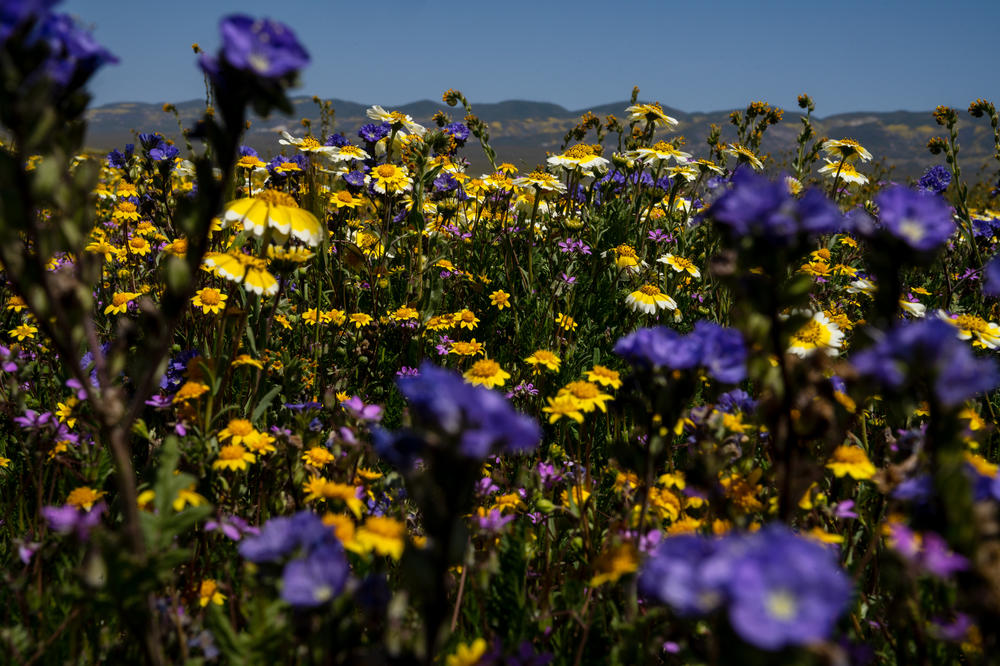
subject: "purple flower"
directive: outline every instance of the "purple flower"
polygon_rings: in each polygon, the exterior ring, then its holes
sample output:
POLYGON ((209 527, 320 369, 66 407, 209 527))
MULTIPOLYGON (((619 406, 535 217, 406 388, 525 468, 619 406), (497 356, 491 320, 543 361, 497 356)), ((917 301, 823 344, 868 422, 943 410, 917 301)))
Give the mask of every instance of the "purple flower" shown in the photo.
POLYGON ((129 161, 131 160, 134 150, 134 144, 130 143, 126 144, 124 153, 116 149, 112 150, 107 156, 108 164, 110 168, 127 169, 129 161))
POLYGON ((317 544, 321 543, 330 536, 330 531, 323 524, 319 517, 308 511, 303 511, 293 516, 273 518, 265 523, 258 535, 244 540, 239 547, 239 552, 242 557, 256 563, 277 561, 290 554, 298 548, 308 549, 317 544))
MULTIPOLYGON (((245 15, 232 15, 221 19, 220 26, 222 45, 219 56, 232 68, 250 73, 265 79, 279 79, 292 74, 305 67, 310 59, 307 52, 297 39, 293 31, 282 23, 268 19, 254 19, 245 15)), ((202 56, 201 67, 212 76, 218 71, 218 64, 214 59, 202 56)))
POLYGON ((872 346, 854 355, 852 362, 860 374, 869 378, 886 389, 902 391, 925 380, 932 388, 933 396, 947 407, 956 407, 966 400, 1000 385, 1000 374, 993 359, 977 358, 965 343, 957 339, 953 326, 937 319, 904 322, 893 328, 872 346))
POLYGON ((943 245, 956 229, 951 207, 938 195, 925 191, 919 191, 897 185, 883 190, 874 198, 879 208, 879 227, 903 242, 911 248, 920 252, 931 252, 943 245))
POLYGON ((205 530, 209 532, 219 530, 228 538, 233 541, 239 541, 244 535, 260 535, 260 529, 249 525, 246 521, 238 516, 221 516, 218 521, 214 520, 207 521, 205 525, 205 530))
POLYGON ((952 173, 948 168, 942 165, 937 165, 928 169, 918 181, 918 187, 922 190, 937 194, 941 194, 947 189, 951 182, 952 178, 952 173))
POLYGON ((364 404, 358 395, 343 401, 340 404, 347 409, 356 419, 367 421, 379 421, 382 417, 382 409, 379 405, 373 404, 364 404))
POLYGON ((746 537, 736 549, 741 551, 732 560, 727 589, 730 599, 728 614, 733 627, 744 640, 763 649, 774 650, 790 645, 801 645, 825 640, 831 634, 837 619, 845 609, 851 598, 851 585, 848 578, 837 563, 834 550, 796 535, 782 525, 774 524, 746 537))
POLYGON ((369 123, 364 125, 359 129, 358 136, 368 143, 375 143, 388 136, 391 130, 391 124, 383 122, 379 124, 369 123))
POLYGON ((658 243, 665 242, 673 242, 675 239, 661 228, 651 230, 648 234, 648 240, 658 243))
POLYGON ((350 186, 357 188, 363 187, 365 178, 363 172, 355 170, 344 174, 343 178, 346 183, 350 186))
POLYGON ((984 295, 992 297, 1000 297, 1000 255, 990 260, 983 269, 983 282, 982 291, 984 295))
POLYGON ((723 383, 737 383, 743 380, 746 374, 746 350, 740 332, 706 321, 698 321, 692 332, 684 336, 669 328, 661 327, 640 329, 617 341, 614 352, 634 365, 642 367, 660 367, 672 370, 687 370, 700 366, 705 367, 711 377, 723 383))
POLYGON ((341 593, 347 580, 349 569, 343 549, 338 541, 331 540, 323 543, 314 549, 304 558, 292 560, 285 566, 282 579, 281 598, 293 606, 307 608, 322 605, 341 593))
POLYGON ((329 135, 323 145, 327 146, 342 147, 350 145, 349 141, 341 132, 329 135))
POLYGON ((823 234, 836 232, 842 224, 842 217, 838 208, 817 189, 809 189, 798 199, 793 197, 783 179, 772 181, 745 168, 741 168, 734 173, 731 180, 733 186, 721 195, 708 211, 708 215, 732 236, 736 238, 747 236, 761 237, 773 243, 785 244, 794 237, 804 234, 823 234))
POLYGON ((416 430, 402 430, 391 434, 378 428, 373 429, 376 451, 395 465, 402 467, 411 467, 415 457, 425 446, 422 432, 434 433, 433 439, 457 439, 459 455, 480 460, 500 452, 515 453, 534 449, 541 436, 541 430, 534 419, 516 411, 501 393, 478 386, 470 386, 455 372, 424 362, 417 377, 404 377, 397 380, 397 386, 407 399, 416 430))
POLYGON ((491 509, 486 516, 481 516, 476 519, 479 526, 483 531, 494 533, 500 532, 504 526, 513 521, 515 517, 514 515, 503 516, 499 509, 491 509))
POLYGON ((47 506, 42 508, 41 512, 52 530, 65 534, 74 533, 82 541, 87 539, 91 529, 99 523, 101 516, 107 508, 105 502, 98 502, 89 511, 85 511, 71 505, 55 506, 47 506))
POLYGON ((456 122, 448 125, 443 128, 444 132, 452 136, 460 146, 467 140, 470 135, 470 131, 468 127, 462 123, 456 122))
MULTIPOLYGON (((44 16, 31 38, 46 43, 51 54, 42 67, 44 74, 57 85, 64 87, 81 84, 85 81, 103 65, 117 63, 118 59, 94 40, 90 32, 80 27, 69 14, 52 14, 44 16)), ((15 5, 23 4, 15 1, 15 5)))
POLYGON ((44 412, 40 413, 32 409, 27 409, 23 416, 13 418, 14 422, 26 430, 40 430, 49 427, 55 427, 57 421, 51 412, 44 412))
POLYGON ((638 588, 643 595, 669 605, 681 616, 696 616, 705 614, 721 606, 725 600, 724 591, 725 575, 719 576, 727 567, 726 558, 719 558, 725 544, 722 539, 711 539, 695 535, 678 535, 664 539, 642 569, 638 579, 638 588))

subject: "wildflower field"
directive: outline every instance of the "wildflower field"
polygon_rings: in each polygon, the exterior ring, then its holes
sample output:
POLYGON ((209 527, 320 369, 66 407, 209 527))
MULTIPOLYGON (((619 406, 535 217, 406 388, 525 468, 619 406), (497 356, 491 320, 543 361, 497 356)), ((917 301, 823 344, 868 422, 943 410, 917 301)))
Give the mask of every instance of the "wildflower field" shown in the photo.
POLYGON ((277 137, 268 153, 241 145, 249 116, 290 110, 287 92, 310 59, 304 45, 281 23, 237 15, 223 19, 218 53, 195 52, 206 83, 206 113, 176 144, 150 132, 106 155, 84 151, 85 83, 115 57, 48 1, 0 4, 0 562, 0 662, 20 664, 738 664, 993 663, 1000 648, 1000 439, 997 432, 1000 268, 995 180, 975 184, 962 175, 958 125, 990 123, 1000 171, 1000 116, 988 100, 933 112, 941 133, 927 147, 940 163, 914 183, 881 179, 867 148, 848 137, 817 137, 806 94, 796 152, 764 156, 760 141, 783 111, 757 101, 730 116, 737 141, 681 135, 676 121, 636 90, 620 117, 587 115, 535 169, 517 169, 491 148, 489 130, 460 91, 448 90, 431 127, 375 105, 362 128, 336 126, 330 105, 318 100, 323 122, 277 137), (485 155, 491 173, 470 172, 472 154, 485 155))

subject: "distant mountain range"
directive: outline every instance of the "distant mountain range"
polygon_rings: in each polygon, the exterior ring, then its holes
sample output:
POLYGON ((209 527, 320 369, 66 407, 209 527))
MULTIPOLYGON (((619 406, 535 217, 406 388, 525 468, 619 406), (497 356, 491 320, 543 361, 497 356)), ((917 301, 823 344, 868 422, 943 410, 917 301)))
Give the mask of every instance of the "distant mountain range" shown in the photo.
MULTIPOLYGON (((602 118, 611 113, 624 120, 627 100, 572 111, 553 103, 513 100, 497 103, 473 104, 473 111, 490 126, 491 142, 501 160, 527 169, 544 162, 547 152, 558 152, 566 132, 575 125, 583 113, 590 111, 602 118)), ((892 179, 901 180, 917 177, 927 168, 944 160, 929 153, 926 147, 929 138, 943 134, 943 128, 936 125, 930 112, 848 112, 823 118, 812 118, 817 135, 833 138, 854 138, 892 169, 892 179)), ((92 108, 88 113, 87 147, 104 151, 134 141, 134 132, 157 131, 178 141, 180 135, 176 119, 157 104, 123 102, 92 108)), ((280 152, 277 140, 282 129, 299 136, 304 132, 299 120, 310 118, 315 132, 319 131, 319 109, 310 96, 293 98, 294 116, 254 119, 244 141, 266 157, 280 152)), ((989 164, 993 151, 993 138, 988 122, 962 116, 960 137, 961 157, 967 179, 989 178, 997 166, 989 164), (977 173, 984 166, 988 171, 977 173)), ((686 136, 686 150, 700 156, 708 150, 704 142, 713 123, 723 128, 723 140, 735 140, 735 131, 728 121, 729 111, 689 113, 664 106, 665 111, 680 122, 676 133, 686 136)), ((767 131, 761 148, 778 165, 787 164, 801 126, 799 109, 785 112, 783 122, 767 131)), ((368 105, 334 99, 335 130, 355 139, 359 126, 370 121, 365 115, 368 105)), ((430 126, 433 113, 440 110, 461 121, 461 107, 451 108, 439 102, 424 100, 390 108, 411 115, 417 122, 430 126)), ((176 104, 183 126, 190 127, 205 109, 201 99, 176 104)), ((462 154, 471 161, 474 172, 487 169, 487 163, 473 138, 462 154)))

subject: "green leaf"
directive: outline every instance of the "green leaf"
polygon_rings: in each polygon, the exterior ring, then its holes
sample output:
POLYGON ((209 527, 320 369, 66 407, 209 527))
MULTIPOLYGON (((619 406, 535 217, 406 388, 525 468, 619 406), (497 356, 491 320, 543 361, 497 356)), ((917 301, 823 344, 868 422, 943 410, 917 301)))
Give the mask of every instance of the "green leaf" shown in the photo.
POLYGON ((281 390, 281 386, 275 386, 262 398, 254 409, 251 418, 251 423, 257 423, 260 417, 264 414, 281 390))

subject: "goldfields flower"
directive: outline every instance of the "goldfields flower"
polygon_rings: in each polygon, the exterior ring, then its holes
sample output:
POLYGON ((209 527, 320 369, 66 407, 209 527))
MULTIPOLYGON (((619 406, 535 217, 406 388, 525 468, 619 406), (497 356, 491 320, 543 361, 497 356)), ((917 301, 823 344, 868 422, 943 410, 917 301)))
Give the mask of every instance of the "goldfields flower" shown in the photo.
POLYGON ((480 661, 486 651, 488 646, 486 640, 482 638, 477 638, 471 644, 461 643, 457 645, 455 653, 448 655, 445 659, 445 666, 476 666, 480 661))
POLYGON ((252 453, 248 452, 244 447, 239 444, 229 444, 221 447, 217 458, 212 465, 212 469, 226 469, 243 471, 248 468, 248 463, 252 463, 256 461, 256 456, 252 453))
POLYGON ((254 367, 260 370, 264 369, 261 361, 254 359, 246 353, 239 355, 233 359, 232 364, 233 367, 238 367, 246 365, 254 367))
POLYGON ((877 470, 863 449, 857 446, 837 446, 826 465, 827 468, 831 469, 836 477, 849 476, 856 480, 865 480, 873 478, 877 470))
POLYGON ((469 309, 465 308, 460 311, 453 314, 453 320, 456 321, 461 328, 466 328, 470 330, 474 330, 479 322, 479 318, 469 309))
POLYGON ((656 127, 664 127, 668 129, 673 129, 678 125, 678 121, 665 113, 659 101, 652 103, 640 103, 627 107, 626 111, 629 115, 629 120, 639 122, 653 122, 656 127))
POLYGON ((135 235, 128 241, 127 245, 132 254, 142 257, 151 253, 151 247, 148 241, 141 236, 135 235))
POLYGON ((206 579, 201 582, 199 590, 199 605, 204 608, 210 603, 217 605, 222 605, 226 597, 221 593, 215 580, 211 579, 206 579))
POLYGON ((243 228, 262 238, 269 230, 282 243, 290 236, 312 246, 320 244, 322 226, 312 213, 300 208, 292 196, 278 190, 268 189, 251 198, 238 199, 227 204, 222 220, 224 228, 236 223, 242 223, 243 228))
POLYGON ((364 203, 363 199, 358 197, 354 197, 351 192, 345 189, 334 193, 329 196, 329 203, 338 210, 345 208, 352 210, 360 206, 364 203))
POLYGON ((868 183, 868 178, 856 170, 853 164, 849 161, 842 162, 838 161, 834 161, 824 158, 826 164, 818 169, 819 172, 831 178, 837 178, 841 181, 854 184, 863 185, 868 183))
POLYGON ((582 404, 572 394, 566 393, 558 395, 554 398, 549 397, 545 399, 549 404, 541 410, 549 415, 549 423, 554 423, 564 416, 572 419, 582 424, 584 417, 582 404))
POLYGON ((321 446, 316 446, 311 448, 302 455, 301 459, 309 465, 317 469, 321 469, 335 460, 335 456, 326 448, 321 446))
POLYGON ((89 511, 99 499, 106 494, 104 491, 96 491, 88 486, 81 486, 71 491, 67 498, 66 503, 79 509, 89 511))
POLYGON ((367 326, 374 320, 370 315, 363 313, 354 313, 349 315, 348 319, 354 324, 357 329, 367 326))
POLYGON ((958 329, 958 338, 964 340, 973 339, 973 346, 982 348, 997 349, 1000 344, 1000 326, 996 323, 987 321, 978 316, 969 314, 950 315, 940 310, 936 312, 940 318, 958 329))
POLYGON ((588 371, 587 376, 588 381, 597 383, 603 386, 618 390, 622 385, 622 381, 620 377, 620 373, 600 365, 594 365, 592 370, 588 371))
POLYGON ((693 262, 685 258, 667 253, 657 259, 658 262, 666 264, 672 267, 674 271, 679 273, 686 272, 695 278, 700 278, 700 271, 693 262))
POLYGON ((225 302, 229 296, 222 293, 217 289, 210 287, 206 287, 197 291, 195 296, 191 300, 195 307, 200 307, 205 315, 209 313, 216 314, 222 312, 225 307, 225 302))
POLYGON ((485 353, 485 348, 483 344, 478 342, 473 338, 470 342, 456 341, 452 342, 449 351, 450 354, 454 354, 462 356, 472 356, 485 353))
POLYGON ((524 360, 535 368, 533 369, 537 374, 543 367, 551 371, 558 372, 561 360, 556 354, 550 351, 541 349, 536 351, 524 360))
POLYGON ((120 221, 137 221, 140 219, 140 215, 135 204, 126 200, 117 203, 112 214, 112 219, 120 221))
POLYGON ((328 501, 337 500, 344 502, 348 509, 359 519, 364 505, 358 497, 359 488, 351 485, 336 483, 319 476, 313 476, 303 486, 303 490, 307 493, 306 500, 324 500, 328 501))
POLYGON ((355 533, 355 539, 367 551, 372 551, 381 556, 389 556, 395 560, 400 560, 404 549, 406 532, 405 524, 401 521, 382 516, 367 516, 363 525, 358 528, 355 533))
POLYGON ((230 420, 225 428, 218 433, 219 442, 229 439, 231 444, 241 444, 245 438, 249 436, 256 431, 249 420, 240 418, 230 420))
POLYGON ((491 389, 497 386, 503 386, 506 380, 510 378, 510 374, 502 369, 495 361, 488 359, 481 359, 473 364, 471 368, 463 374, 464 379, 472 384, 484 386, 491 389))
POLYGON ((28 339, 33 339, 38 330, 36 327, 29 324, 21 324, 8 331, 8 334, 12 337, 16 337, 19 342, 28 339))
POLYGON ((832 356, 836 356, 843 343, 844 333, 822 312, 816 312, 806 324, 791 336, 788 352, 803 358, 820 350, 832 356))
POLYGON ((122 314, 126 312, 130 303, 141 294, 136 293, 127 292, 115 292, 110 303, 104 310, 104 314, 122 314))
POLYGON ((419 319, 419 312, 415 309, 408 306, 402 306, 388 313, 389 318, 397 322, 402 322, 419 319))
POLYGON ((208 253, 204 261, 207 266, 214 269, 216 274, 231 281, 243 284, 245 288, 259 295, 275 295, 278 290, 278 283, 274 276, 266 270, 266 264, 264 260, 237 252, 227 253, 208 253))
POLYGON ((199 397, 209 391, 209 387, 203 383, 189 380, 185 382, 175 394, 172 399, 172 404, 179 404, 199 397))
POLYGON ((568 384, 559 390, 557 397, 567 395, 573 396, 582 411, 588 413, 593 411, 596 407, 603 412, 607 412, 606 402, 614 399, 611 395, 601 392, 598 387, 594 383, 587 381, 573 381, 568 384))
POLYGON ((601 555, 595 564, 595 574, 590 581, 591 587, 596 587, 609 582, 615 582, 625 575, 633 573, 638 570, 639 560, 638 550, 633 543, 624 543, 612 548, 601 555))
POLYGON ((274 437, 266 433, 255 431, 243 438, 243 443, 249 451, 258 455, 262 455, 275 452, 277 448, 272 444, 276 441, 274 437))
POLYGON ((558 313, 555 319, 555 322, 558 328, 562 331, 571 331, 576 329, 578 325, 572 317, 563 313, 558 313))
POLYGON ((382 194, 389 193, 396 193, 412 189, 412 180, 409 176, 405 168, 391 163, 386 163, 373 168, 366 177, 366 182, 371 183, 374 190, 382 194))
POLYGON ((502 290, 498 290, 490 294, 491 304, 501 311, 506 307, 510 307, 510 294, 509 294, 502 290))
POLYGON ((626 298, 626 302, 634 311, 641 311, 651 314, 655 314, 658 310, 663 309, 676 310, 677 306, 676 302, 670 297, 663 293, 657 286, 649 284, 645 284, 637 290, 630 293, 626 298))
POLYGON ((763 162, 753 152, 741 144, 737 143, 731 143, 722 151, 725 153, 735 157, 739 160, 748 162, 755 170, 759 171, 763 169, 763 162))
POLYGON ((851 139, 845 139, 835 140, 831 139, 824 142, 821 149, 837 161, 845 160, 847 162, 852 162, 860 157, 862 161, 867 162, 871 160, 872 156, 867 150, 856 141, 851 139))

